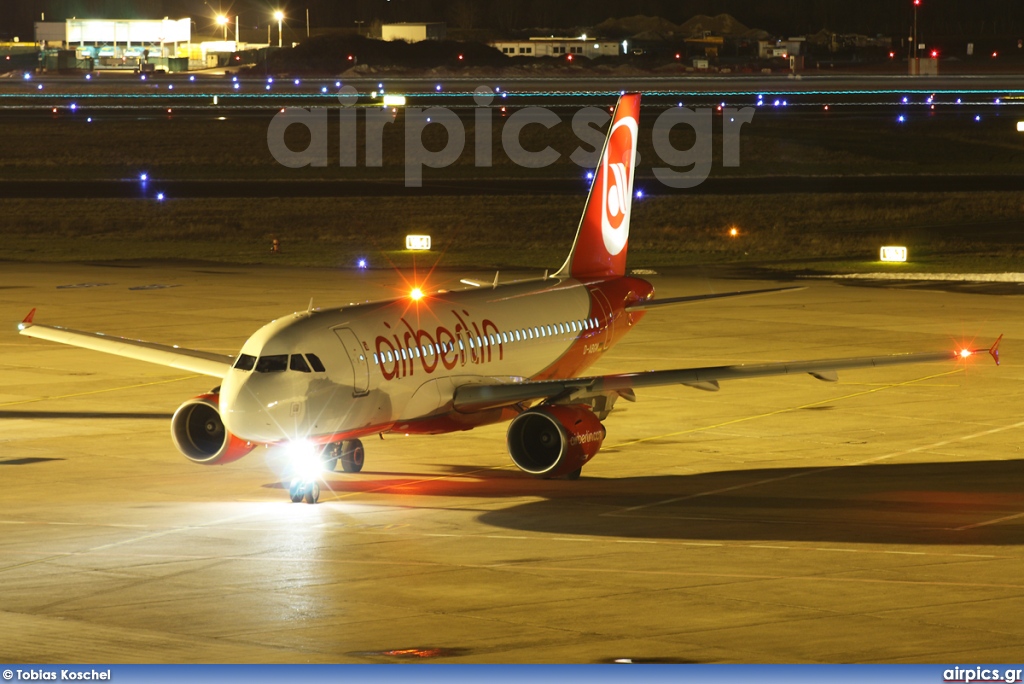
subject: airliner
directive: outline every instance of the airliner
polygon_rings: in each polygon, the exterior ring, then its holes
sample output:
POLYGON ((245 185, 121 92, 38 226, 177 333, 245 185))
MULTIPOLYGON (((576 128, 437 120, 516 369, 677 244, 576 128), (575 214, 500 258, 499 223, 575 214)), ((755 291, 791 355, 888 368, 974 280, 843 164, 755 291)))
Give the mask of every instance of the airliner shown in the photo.
POLYGON ((187 459, 205 465, 231 463, 261 446, 285 447, 297 464, 289 489, 291 501, 317 502, 322 474, 329 470, 360 471, 364 464, 363 437, 385 433, 440 434, 508 421, 506 447, 514 464, 526 474, 542 478, 578 479, 584 465, 598 453, 607 434, 603 423, 618 400, 636 401, 635 390, 662 385, 682 385, 709 391, 719 390, 719 381, 798 373, 831 382, 845 369, 961 359, 988 351, 998 363, 998 339, 990 348, 740 365, 700 367, 606 375, 585 375, 586 370, 625 335, 651 310, 713 299, 776 293, 799 288, 779 288, 656 299, 651 283, 625 273, 637 143, 640 94, 627 92, 618 100, 571 251, 559 271, 541 278, 507 283, 470 283, 466 290, 428 292, 416 288, 401 297, 353 306, 296 312, 268 323, 247 339, 235 357, 34 323, 34 310, 19 324, 20 334, 181 369, 219 379, 217 388, 184 402, 172 416, 170 437, 187 459))

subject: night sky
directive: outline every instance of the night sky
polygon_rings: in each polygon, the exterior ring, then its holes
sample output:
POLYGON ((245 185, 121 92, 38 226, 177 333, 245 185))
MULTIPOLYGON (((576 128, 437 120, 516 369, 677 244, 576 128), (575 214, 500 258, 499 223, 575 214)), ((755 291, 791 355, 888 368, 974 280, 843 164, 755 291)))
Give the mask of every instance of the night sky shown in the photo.
MULTIPOLYGON (((447 21, 452 27, 503 32, 535 28, 586 28, 609 18, 643 14, 663 17, 679 24, 696 14, 729 13, 745 25, 780 35, 812 33, 827 27, 830 31, 894 36, 908 31, 912 18, 911 0, 786 0, 780 3, 751 0, 589 0, 585 3, 568 3, 549 0, 328 0, 280 0, 294 22, 304 24, 305 10, 309 9, 313 26, 353 27, 355 21, 447 21)), ((47 20, 63 20, 68 17, 155 18, 188 16, 199 20, 215 12, 201 0, 5 0, 0 3, 0 37, 18 35, 30 40, 33 22, 45 11, 47 20)), ((1024 1, 1012 0, 923 0, 919 15, 920 30, 935 37, 976 39, 1024 37, 1024 1)), ((215 8, 238 10, 244 25, 265 25, 274 6, 273 0, 207 0, 215 8)))

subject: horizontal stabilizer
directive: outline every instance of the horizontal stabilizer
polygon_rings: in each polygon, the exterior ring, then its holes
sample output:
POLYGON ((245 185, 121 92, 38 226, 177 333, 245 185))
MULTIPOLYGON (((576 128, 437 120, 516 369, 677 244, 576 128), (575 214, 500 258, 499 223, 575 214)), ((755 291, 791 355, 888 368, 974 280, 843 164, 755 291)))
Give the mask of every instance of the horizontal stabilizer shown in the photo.
POLYGON ((806 286, 788 286, 790 287, 772 288, 755 290, 697 295, 642 301, 627 305, 626 312, 632 311, 649 310, 661 307, 720 299, 748 297, 804 290, 806 286))

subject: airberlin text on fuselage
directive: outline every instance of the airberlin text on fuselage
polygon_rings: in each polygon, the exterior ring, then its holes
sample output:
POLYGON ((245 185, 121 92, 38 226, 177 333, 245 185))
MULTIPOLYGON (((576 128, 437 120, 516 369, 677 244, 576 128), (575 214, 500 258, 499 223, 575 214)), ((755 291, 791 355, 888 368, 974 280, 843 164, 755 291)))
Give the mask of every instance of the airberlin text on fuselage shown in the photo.
POLYGON ((433 332, 412 326, 403 316, 395 326, 385 322, 388 333, 375 337, 375 349, 378 363, 385 381, 414 375, 417 365, 427 374, 431 374, 440 366, 449 371, 468 364, 481 364, 496 360, 503 360, 503 345, 498 327, 489 318, 478 323, 472 320, 468 311, 451 309, 456 323, 448 328, 439 324, 433 332), (488 343, 481 345, 478 341, 490 336, 488 343), (489 343, 490 339, 497 340, 493 345, 489 343), (428 347, 428 353, 423 353, 424 347, 428 347))

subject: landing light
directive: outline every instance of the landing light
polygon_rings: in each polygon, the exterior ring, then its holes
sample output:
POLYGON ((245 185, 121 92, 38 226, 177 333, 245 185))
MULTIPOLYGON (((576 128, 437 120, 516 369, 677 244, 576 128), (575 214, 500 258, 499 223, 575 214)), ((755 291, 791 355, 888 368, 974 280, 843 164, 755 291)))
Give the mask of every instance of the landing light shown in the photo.
POLYGON ((287 444, 286 450, 290 463, 291 469, 294 476, 306 482, 317 480, 324 471, 324 463, 315 444, 305 440, 298 440, 287 444))
POLYGON ((422 299, 424 295, 420 288, 413 288, 410 292, 409 297, 414 301, 418 301, 422 299))

